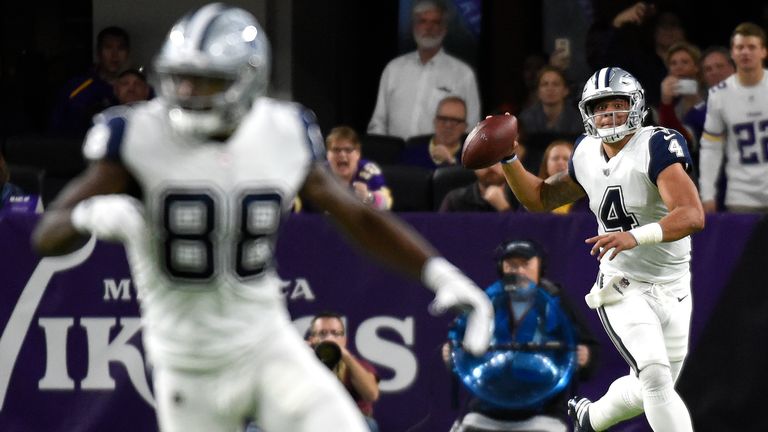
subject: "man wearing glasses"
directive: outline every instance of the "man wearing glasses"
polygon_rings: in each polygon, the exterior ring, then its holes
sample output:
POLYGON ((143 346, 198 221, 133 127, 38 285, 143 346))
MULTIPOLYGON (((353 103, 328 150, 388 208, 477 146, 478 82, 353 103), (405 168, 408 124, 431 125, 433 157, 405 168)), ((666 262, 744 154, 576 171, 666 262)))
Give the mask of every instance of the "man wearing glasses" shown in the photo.
POLYGON ((429 169, 435 169, 441 167, 455 165, 460 162, 463 140, 467 126, 466 119, 467 112, 465 100, 457 96, 449 96, 442 99, 439 103, 433 120, 434 134, 417 137, 409 140, 403 152, 402 160, 404 164, 422 167, 429 169))
POLYGON ((322 342, 331 342, 337 345, 341 352, 340 360, 333 366, 332 370, 350 394, 360 409, 371 432, 378 432, 378 426, 373 416, 373 404, 379 397, 379 390, 378 385, 379 377, 373 365, 362 359, 351 354, 347 348, 347 339, 344 322, 340 314, 328 311, 317 314, 311 322, 308 334, 308 343, 314 348, 322 342))

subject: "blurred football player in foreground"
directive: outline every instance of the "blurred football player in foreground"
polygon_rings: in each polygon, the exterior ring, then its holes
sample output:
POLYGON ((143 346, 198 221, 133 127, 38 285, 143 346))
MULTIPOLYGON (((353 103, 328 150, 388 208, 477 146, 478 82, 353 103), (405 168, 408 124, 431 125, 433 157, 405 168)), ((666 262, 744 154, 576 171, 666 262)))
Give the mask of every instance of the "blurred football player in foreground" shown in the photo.
POLYGON ((692 306, 690 282, 690 235, 704 228, 704 213, 696 188, 685 171, 691 169, 691 161, 685 140, 677 130, 642 126, 645 110, 644 92, 639 82, 623 69, 608 67, 598 71, 587 81, 579 104, 586 131, 577 141, 568 169, 544 180, 526 171, 515 155, 517 143, 510 143, 510 156, 503 161, 506 180, 522 204, 532 211, 549 211, 586 195, 598 222, 598 235, 585 240, 600 261, 600 273, 586 301, 592 309, 596 309, 607 333, 631 368, 630 374, 615 380, 604 396, 595 402, 577 397, 568 402, 576 431, 601 431, 644 412, 653 430, 683 432, 692 430, 691 418, 684 403, 674 388, 688 350, 688 336, 692 306))
POLYGON ((470 328, 464 341, 466 349, 479 354, 485 351, 492 331, 493 309, 481 290, 410 228, 388 213, 375 211, 344 189, 316 158, 323 153, 322 138, 311 114, 298 105, 264 98, 270 66, 268 40, 254 17, 245 10, 211 3, 181 18, 172 28, 154 64, 158 82, 158 98, 135 106, 124 115, 104 118, 89 131, 83 151, 94 163, 62 192, 33 232, 33 243, 42 255, 65 254, 81 245, 89 232, 100 238, 124 242, 135 283, 140 291, 145 346, 151 360, 160 429, 165 432, 229 432, 241 429, 246 419, 255 417, 266 431, 366 431, 361 414, 339 382, 317 359, 292 326, 279 289, 280 281, 272 259, 279 224, 297 193, 329 214, 348 235, 385 262, 417 278, 436 293, 435 312, 459 305, 472 311, 470 328), (142 188, 144 204, 122 194, 133 179, 142 188))

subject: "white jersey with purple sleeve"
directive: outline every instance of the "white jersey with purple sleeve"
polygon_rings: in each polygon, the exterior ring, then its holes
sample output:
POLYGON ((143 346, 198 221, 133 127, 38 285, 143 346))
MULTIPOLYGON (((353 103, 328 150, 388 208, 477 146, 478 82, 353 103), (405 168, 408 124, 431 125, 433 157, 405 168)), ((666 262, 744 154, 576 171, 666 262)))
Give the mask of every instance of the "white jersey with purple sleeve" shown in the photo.
POLYGON ((135 284, 141 289, 145 345, 152 360, 166 366, 188 369, 204 369, 229 364, 270 335, 270 324, 263 321, 268 314, 259 312, 283 307, 279 278, 274 270, 273 255, 277 232, 283 215, 289 210, 316 157, 323 154, 322 137, 311 113, 296 105, 259 97, 233 134, 225 141, 204 141, 177 134, 169 126, 167 109, 156 99, 113 117, 105 117, 89 131, 84 150, 86 156, 117 161, 123 164, 138 182, 142 190, 149 233, 148 240, 136 246, 139 251, 130 262, 135 284))
MULTIPOLYGON (((599 234, 620 231, 628 231, 633 228, 656 222, 670 212, 661 197, 656 183, 659 173, 672 164, 681 163, 686 170, 691 169, 691 160, 685 139, 676 130, 654 127, 644 127, 638 131, 614 157, 607 159, 600 139, 583 136, 578 140, 569 166, 569 174, 585 191, 589 199, 590 208, 597 218, 599 234)), ((690 236, 676 241, 638 246, 630 250, 623 251, 610 262, 606 253, 600 264, 601 273, 616 274, 620 272, 636 280, 654 283, 663 283, 676 280, 689 272, 690 250, 690 236)))
POLYGON ((725 206, 768 207, 768 70, 764 70, 763 79, 756 85, 747 87, 741 84, 735 74, 711 88, 709 94, 701 148, 700 179, 702 201, 714 200, 716 193, 715 185, 721 164, 724 156, 726 161, 725 170, 727 181, 725 200, 725 206))

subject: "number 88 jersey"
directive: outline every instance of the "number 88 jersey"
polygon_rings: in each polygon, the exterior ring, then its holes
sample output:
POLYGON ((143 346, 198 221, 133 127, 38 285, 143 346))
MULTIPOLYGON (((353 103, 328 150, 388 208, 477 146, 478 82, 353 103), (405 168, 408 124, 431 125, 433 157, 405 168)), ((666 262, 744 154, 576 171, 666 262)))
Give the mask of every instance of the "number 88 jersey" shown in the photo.
MULTIPOLYGON (((297 105, 260 97, 232 135, 225 141, 206 141, 179 135, 169 127, 167 110, 158 99, 141 105, 122 115, 106 116, 89 131, 84 150, 86 157, 120 161, 142 187, 150 238, 135 247, 136 253, 129 254, 134 283, 143 291, 142 306, 150 354, 166 358, 177 366, 192 367, 214 364, 224 359, 238 343, 238 337, 250 338, 248 329, 259 328, 254 304, 282 305, 277 274, 274 270, 273 255, 277 232, 283 215, 289 210, 314 160, 322 154, 322 138, 312 115, 297 105), (190 345, 213 347, 202 354, 186 351, 190 345), (191 338, 201 344, 189 344, 191 338)), ((241 340, 243 346, 254 341, 241 340)))
MULTIPOLYGON (((603 150, 601 139, 583 136, 577 140, 573 155, 569 163, 569 175, 581 186, 588 196, 591 211, 596 215, 599 234, 629 230, 636 227, 656 222, 670 212, 661 197, 656 183, 659 173, 674 163, 681 163, 686 171, 690 170, 692 163, 685 139, 676 130, 654 127, 644 127, 637 132, 614 157, 608 159, 603 150)), ((690 251, 690 236, 676 241, 640 246, 620 253, 610 262, 606 253, 600 264, 601 272, 608 274, 623 273, 632 278, 652 283, 663 283, 677 280, 689 271, 690 251)))

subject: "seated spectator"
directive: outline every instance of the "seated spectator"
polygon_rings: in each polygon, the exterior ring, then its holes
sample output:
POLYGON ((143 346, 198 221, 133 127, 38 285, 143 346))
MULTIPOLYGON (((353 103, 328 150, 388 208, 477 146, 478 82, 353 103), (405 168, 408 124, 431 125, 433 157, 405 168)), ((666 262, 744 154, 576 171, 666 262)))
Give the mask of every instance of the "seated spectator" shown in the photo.
POLYGON ((429 169, 435 169, 439 167, 455 165, 460 162, 464 136, 466 129, 466 104, 462 98, 455 96, 448 96, 439 102, 433 122, 435 133, 431 136, 424 136, 409 142, 403 152, 402 159, 403 164, 423 167, 429 169))
POLYGON ((475 170, 477 181, 469 185, 450 191, 443 200, 439 208, 439 212, 469 212, 473 211, 488 212, 513 211, 518 210, 519 204, 507 185, 499 162, 491 167, 475 170))
POLYGON ((479 121, 480 111, 479 93, 474 71, 468 64, 444 52, 442 45, 447 32, 447 12, 445 4, 438 0, 416 0, 412 8, 413 34, 418 50, 397 57, 388 63, 381 75, 376 105, 367 130, 368 134, 374 134, 398 136, 404 139, 414 136, 429 134, 432 130, 432 119, 438 102, 446 96, 453 95, 460 96, 466 103, 468 124, 473 126, 479 121))
POLYGON ((118 104, 118 100, 115 95, 113 86, 119 74, 127 65, 130 46, 129 34, 122 28, 112 26, 101 30, 98 35, 96 48, 97 58, 91 70, 80 76, 75 77, 67 82, 57 97, 53 111, 51 122, 51 131, 57 134, 76 137, 83 137, 92 124, 93 116, 108 107, 118 104))
POLYGON ((550 133, 575 136, 583 133, 583 122, 578 109, 567 102, 570 91, 564 73, 557 67, 545 65, 540 70, 537 76, 537 91, 538 101, 521 112, 518 117, 522 134, 550 133))
MULTIPOLYGON (((332 129, 326 138, 326 153, 330 169, 342 183, 348 186, 359 199, 366 204, 381 210, 390 210, 392 205, 392 196, 379 166, 374 162, 361 158, 361 142, 358 135, 352 128, 345 126, 340 126, 332 129)), ((297 199, 296 210, 301 211, 303 205, 297 199)), ((305 208, 304 211, 312 211, 312 208, 305 208)))
POLYGON ((376 370, 373 365, 363 359, 351 354, 347 346, 347 338, 344 321, 339 313, 326 311, 315 316, 310 323, 308 342, 315 349, 320 343, 327 342, 335 344, 340 350, 340 357, 335 364, 326 364, 343 384, 359 407, 371 432, 379 432, 379 427, 373 416, 373 404, 379 399, 379 392, 378 383, 380 379, 376 370))
POLYGON ((114 92, 119 104, 129 105, 134 103, 151 99, 153 94, 152 89, 147 80, 146 76, 140 71, 136 69, 127 69, 119 74, 114 86, 114 92))
MULTIPOLYGON (((558 139, 551 142, 545 150, 543 156, 539 171, 539 178, 546 179, 552 175, 567 170, 574 148, 573 143, 567 140, 558 139)), ((552 213, 563 214, 576 211, 589 211, 587 200, 584 197, 574 202, 566 204, 553 210, 552 213)))

